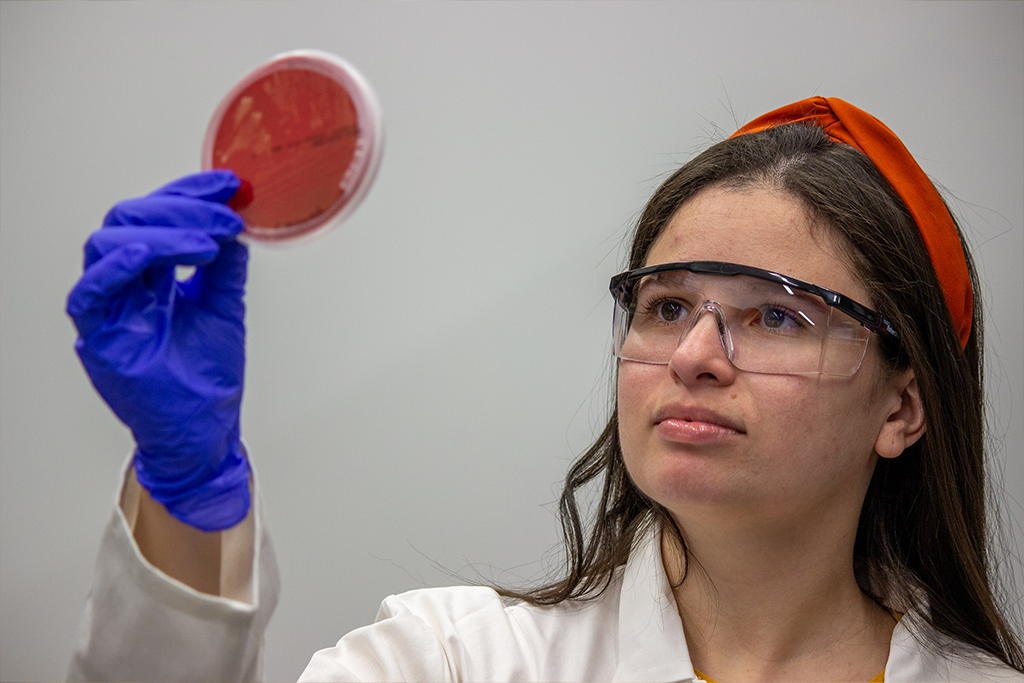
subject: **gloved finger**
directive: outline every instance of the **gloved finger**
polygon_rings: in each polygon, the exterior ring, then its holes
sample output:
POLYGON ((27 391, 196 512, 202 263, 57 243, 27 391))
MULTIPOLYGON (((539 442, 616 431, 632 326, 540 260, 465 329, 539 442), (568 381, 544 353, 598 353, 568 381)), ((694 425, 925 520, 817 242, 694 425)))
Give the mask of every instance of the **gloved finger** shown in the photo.
POLYGON ((220 317, 241 320, 244 316, 244 303, 242 297, 244 293, 247 274, 248 248, 235 239, 220 243, 220 251, 212 262, 198 270, 196 276, 189 285, 196 288, 195 294, 207 308, 220 317))
POLYGON ((231 200, 241 185, 241 181, 234 172, 224 169, 215 169, 185 176, 177 179, 152 192, 149 196, 170 195, 184 196, 214 202, 225 203, 231 200))
POLYGON ((131 225, 144 226, 179 227, 201 229, 216 237, 234 236, 244 229, 244 220, 230 208, 221 204, 191 197, 172 195, 157 195, 124 200, 115 205, 104 218, 103 227, 110 227, 131 225))
POLYGON ((198 266, 210 263, 216 256, 220 247, 214 238, 203 230, 165 227, 126 227, 103 228, 92 233, 84 246, 84 266, 88 268, 106 255, 123 245, 133 243, 145 243, 151 251, 150 265, 159 266, 189 265, 198 266))
POLYGON ((82 338, 86 338, 101 325, 108 315, 112 300, 123 292, 126 287, 140 276, 149 263, 152 251, 149 245, 141 242, 135 242, 121 245, 108 253, 88 268, 68 296, 66 310, 76 326, 82 338))

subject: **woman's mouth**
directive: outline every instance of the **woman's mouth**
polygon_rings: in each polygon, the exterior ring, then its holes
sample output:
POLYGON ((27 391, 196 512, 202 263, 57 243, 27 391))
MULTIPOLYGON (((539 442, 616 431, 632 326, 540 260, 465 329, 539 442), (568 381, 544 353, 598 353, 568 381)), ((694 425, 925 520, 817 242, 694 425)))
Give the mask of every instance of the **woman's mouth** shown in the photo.
POLYGON ((703 408, 693 406, 671 405, 661 409, 656 413, 655 428, 659 435, 668 441, 691 444, 706 444, 717 443, 744 434, 745 430, 741 422, 703 408))

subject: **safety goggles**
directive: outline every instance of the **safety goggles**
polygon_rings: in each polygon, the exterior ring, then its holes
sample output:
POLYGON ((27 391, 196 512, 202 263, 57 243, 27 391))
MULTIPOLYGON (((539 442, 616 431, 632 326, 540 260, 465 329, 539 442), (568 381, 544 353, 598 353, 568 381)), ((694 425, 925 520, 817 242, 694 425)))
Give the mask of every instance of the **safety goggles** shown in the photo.
POLYGON ((819 374, 851 377, 860 368, 872 332, 900 339, 892 325, 873 310, 837 292, 773 272, 747 266, 713 261, 693 261, 663 264, 631 270, 612 277, 610 288, 615 301, 613 324, 613 353, 618 359, 653 364, 667 364, 680 344, 707 313, 715 324, 726 356, 739 370, 770 374, 819 374))

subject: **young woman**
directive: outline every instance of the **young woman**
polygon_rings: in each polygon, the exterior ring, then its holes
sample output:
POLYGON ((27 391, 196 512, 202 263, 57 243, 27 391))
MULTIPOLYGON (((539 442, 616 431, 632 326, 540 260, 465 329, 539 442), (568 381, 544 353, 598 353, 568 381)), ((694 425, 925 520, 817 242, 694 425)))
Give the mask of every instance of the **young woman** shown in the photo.
MULTIPOLYGON (((313 680, 710 680, 724 681, 1024 680, 1021 646, 991 594, 985 509, 980 294, 968 251, 940 196, 895 135, 873 117, 838 99, 812 98, 767 114, 689 162, 657 189, 637 225, 627 271, 613 279, 618 403, 599 441, 571 468, 561 502, 568 563, 564 580, 526 592, 475 587, 420 590, 386 599, 376 621, 315 654, 302 678, 313 680), (594 479, 604 486, 595 519, 582 520, 576 495, 594 479)), ((99 570, 71 670, 72 678, 232 679, 258 677, 259 645, 277 593, 272 553, 249 501, 250 472, 238 438, 245 250, 231 238, 242 225, 223 205, 239 186, 230 174, 204 174, 117 206, 86 247, 86 271, 67 306, 81 333, 77 348, 97 388, 134 433, 139 447, 101 551, 99 570), (169 267, 176 262, 203 266, 191 284, 175 286, 169 267), (155 567, 196 590, 166 581, 155 567)))

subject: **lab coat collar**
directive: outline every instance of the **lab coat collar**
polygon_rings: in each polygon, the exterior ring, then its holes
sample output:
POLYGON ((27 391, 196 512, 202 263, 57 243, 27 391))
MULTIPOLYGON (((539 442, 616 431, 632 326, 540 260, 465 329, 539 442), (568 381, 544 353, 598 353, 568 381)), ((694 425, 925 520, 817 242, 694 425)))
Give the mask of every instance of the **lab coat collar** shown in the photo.
POLYGON ((939 636, 936 640, 944 645, 948 652, 956 652, 956 642, 934 632, 917 614, 910 612, 897 623, 892 636, 889 655, 883 677, 885 681, 915 681, 948 680, 948 666, 937 653, 926 648, 915 638, 914 632, 928 632, 939 636))
MULTIPOLYGON (((662 561, 660 524, 651 524, 638 540, 622 572, 618 622, 618 664, 612 680, 617 683, 632 681, 666 682, 701 681, 694 672, 675 598, 662 561)), ((956 680, 1021 681, 1021 675, 991 657, 938 632, 913 611, 909 611, 895 626, 884 676, 886 681, 956 680), (971 666, 952 660, 951 655, 965 651, 971 666), (934 643, 930 648, 924 642, 934 643)))
POLYGON ((695 677, 674 595, 664 568, 661 555, 660 525, 652 523, 631 553, 623 572, 620 596, 618 634, 619 662, 613 678, 614 682, 637 681, 685 681, 695 677))

